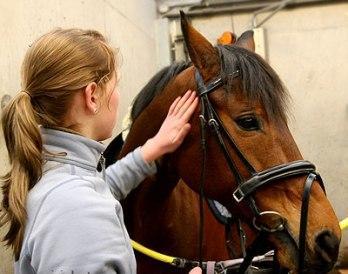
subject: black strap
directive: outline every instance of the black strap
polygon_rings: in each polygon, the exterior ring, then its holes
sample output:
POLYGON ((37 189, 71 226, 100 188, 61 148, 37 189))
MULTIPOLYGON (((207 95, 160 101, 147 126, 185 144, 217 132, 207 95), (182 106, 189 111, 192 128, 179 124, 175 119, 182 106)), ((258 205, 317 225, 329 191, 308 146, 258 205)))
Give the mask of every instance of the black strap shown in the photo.
POLYGON ((299 160, 301 161, 296 161, 276 166, 261 172, 257 173, 248 180, 241 185, 237 187, 233 195, 234 199, 238 202, 241 202, 244 198, 248 196, 252 193, 257 189, 267 183, 277 180, 286 178, 297 175, 306 174, 310 173, 315 172, 315 166, 311 163, 307 161, 299 160))
POLYGON ((308 176, 305 183, 304 188, 302 200, 301 211, 300 227, 299 242, 299 263, 298 265, 299 273, 303 273, 302 272, 304 268, 305 254, 306 233, 307 229, 308 213, 309 201, 311 188, 316 177, 316 174, 312 173, 308 175, 308 176))
MULTIPOLYGON (((195 77, 197 85, 198 92, 201 99, 201 113, 200 118, 208 123, 208 124, 215 134, 217 140, 226 160, 228 165, 230 169, 233 173, 238 183, 241 184, 244 180, 243 176, 240 173, 236 167, 232 158, 227 148, 219 128, 221 127, 224 134, 227 135, 227 139, 228 141, 249 172, 250 174, 254 174, 255 170, 249 162, 242 153, 226 129, 225 129, 221 120, 211 104, 208 97, 208 93, 213 91, 224 84, 222 78, 220 77, 206 85, 205 84, 201 75, 197 68, 195 71, 195 77)), ((235 74, 239 74, 239 70, 236 73, 232 74, 235 78, 235 74)), ((201 125, 201 129, 203 128, 201 125)))
POLYGON ((248 269, 251 264, 253 259, 259 252, 263 252, 265 250, 263 250, 266 245, 266 238, 267 238, 264 232, 261 232, 254 241, 250 247, 248 247, 246 254, 242 263, 240 266, 239 270, 239 274, 241 274, 248 273, 248 269))
POLYGON ((217 139, 219 146, 226 160, 227 164, 229 168, 233 173, 239 185, 244 181, 242 176, 238 171, 237 167, 236 167, 234 162, 224 142, 221 134, 218 128, 218 127, 217 123, 211 123, 210 126, 213 130, 217 139))
POLYGON ((247 159, 245 155, 243 153, 239 148, 234 140, 228 131, 225 127, 223 122, 218 114, 211 105, 212 104, 209 104, 212 109, 213 114, 216 119, 218 123, 220 128, 222 128, 223 132, 226 136, 228 138, 226 138, 229 143, 237 154, 239 158, 243 163, 246 168, 251 175, 255 174, 256 172, 254 168, 247 159))
POLYGON ((195 71, 195 77, 197 85, 197 91, 199 92, 199 96, 201 97, 204 95, 209 93, 222 86, 223 86, 224 82, 222 78, 220 77, 217 78, 213 80, 206 85, 205 85, 202 77, 197 68, 195 71))
POLYGON ((206 161, 206 141, 205 130, 206 126, 205 115, 205 109, 203 100, 201 97, 201 108, 200 123, 201 143, 202 161, 201 172, 199 192, 199 244, 198 248, 199 256, 199 265, 202 269, 203 265, 202 266, 203 259, 203 250, 204 228, 204 189, 205 183, 206 161))

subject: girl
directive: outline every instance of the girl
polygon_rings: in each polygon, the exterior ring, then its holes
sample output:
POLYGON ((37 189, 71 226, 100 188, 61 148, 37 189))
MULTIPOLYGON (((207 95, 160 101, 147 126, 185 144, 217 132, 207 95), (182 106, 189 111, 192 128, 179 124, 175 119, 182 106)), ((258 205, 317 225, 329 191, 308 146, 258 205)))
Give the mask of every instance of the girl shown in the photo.
POLYGON ((10 162, 10 170, 3 178, 3 204, 2 226, 8 225, 9 229, 3 240, 14 249, 15 261, 15 273, 136 273, 135 259, 128 234, 124 226, 122 209, 119 202, 146 177, 157 172, 153 160, 178 148, 190 129, 189 120, 198 103, 195 92, 188 91, 182 98, 178 98, 173 102, 159 132, 142 146, 99 174, 96 168, 105 147, 99 142, 110 137, 116 121, 119 96, 117 88, 115 53, 99 32, 76 29, 59 29, 44 35, 31 45, 25 57, 22 67, 22 89, 4 110, 2 117, 2 125, 10 162))

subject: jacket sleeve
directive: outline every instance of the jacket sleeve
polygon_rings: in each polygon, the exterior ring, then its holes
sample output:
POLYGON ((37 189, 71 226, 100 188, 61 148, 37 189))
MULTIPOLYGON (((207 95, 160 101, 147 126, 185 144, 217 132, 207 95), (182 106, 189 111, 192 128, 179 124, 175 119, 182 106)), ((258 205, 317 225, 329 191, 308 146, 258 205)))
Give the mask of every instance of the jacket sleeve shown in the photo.
POLYGON ((157 170, 155 163, 146 163, 142 157, 140 147, 138 148, 113 164, 106 169, 106 180, 110 187, 116 199, 121 200, 125 198, 131 190, 135 188, 148 176, 155 174, 157 170))
POLYGON ((52 273, 57 274, 86 273, 117 274, 135 273, 135 257, 130 245, 129 238, 122 219, 122 209, 120 203, 112 197, 106 199, 98 193, 86 182, 76 180, 68 183, 65 188, 49 195, 49 199, 44 202, 36 218, 35 225, 30 234, 29 248, 31 255, 31 263, 37 274, 52 273))

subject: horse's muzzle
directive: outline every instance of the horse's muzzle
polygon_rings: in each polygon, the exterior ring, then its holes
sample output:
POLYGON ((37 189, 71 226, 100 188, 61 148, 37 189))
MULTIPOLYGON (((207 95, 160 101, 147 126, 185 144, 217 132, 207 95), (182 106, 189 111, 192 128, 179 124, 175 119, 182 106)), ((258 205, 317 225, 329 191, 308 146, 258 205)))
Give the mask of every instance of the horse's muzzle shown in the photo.
POLYGON ((314 263, 317 267, 316 268, 320 269, 320 273, 326 273, 332 269, 338 258, 339 246, 340 241, 335 234, 328 230, 324 230, 318 234, 315 239, 314 252, 314 263))

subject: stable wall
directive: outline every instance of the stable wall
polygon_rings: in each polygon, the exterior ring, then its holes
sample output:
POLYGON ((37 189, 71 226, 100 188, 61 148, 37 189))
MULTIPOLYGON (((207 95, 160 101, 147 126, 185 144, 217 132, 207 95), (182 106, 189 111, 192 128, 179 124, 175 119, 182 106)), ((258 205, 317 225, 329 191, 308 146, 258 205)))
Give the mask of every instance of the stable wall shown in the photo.
MULTIPOLYGON (((156 69, 156 55, 155 28, 156 8, 154 0, 92 0, 70 1, 40 0, 16 0, 12 1, 0 0, 0 8, 1 12, 0 23, 0 99, 4 94, 15 95, 20 89, 20 66, 28 46, 40 35, 57 27, 69 28, 73 27, 97 29, 108 37, 112 45, 119 49, 121 62, 120 69, 121 73, 119 88, 121 95, 119 114, 120 119, 124 116, 128 106, 135 95, 154 73, 156 69)), ((5 247, 0 242, 0 274, 8 274, 13 272, 10 252, 6 251, 5 247)), ((0 165, 0 173, 3 174, 7 167, 6 151, 1 130, 0 147, 0 161, 4 164, 0 165)), ((3 236, 3 231, 0 231, 0 236, 3 236)), ((115 131, 119 131, 119 125, 115 131)))

